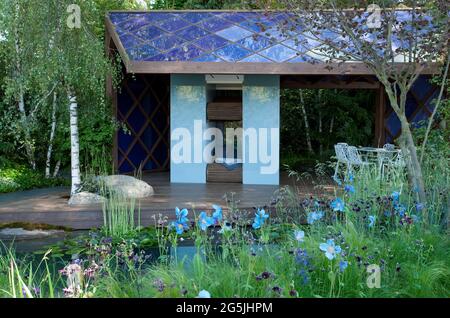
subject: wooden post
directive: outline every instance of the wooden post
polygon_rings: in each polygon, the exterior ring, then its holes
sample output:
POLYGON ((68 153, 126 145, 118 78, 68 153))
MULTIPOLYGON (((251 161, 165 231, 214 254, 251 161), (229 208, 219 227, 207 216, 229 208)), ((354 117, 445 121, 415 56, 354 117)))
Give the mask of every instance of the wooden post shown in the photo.
POLYGON ((375 133, 374 146, 379 147, 383 146, 385 142, 385 127, 384 118, 386 107, 386 100, 384 88, 382 85, 376 90, 375 107, 375 133))
MULTIPOLYGON (((114 87, 113 82, 112 75, 108 74, 105 82, 106 86, 106 95, 107 99, 112 103, 112 113, 115 119, 117 119, 117 92, 114 87)), ((112 170, 115 174, 118 170, 118 133, 116 129, 113 136, 112 159, 112 170)), ((109 32, 107 28, 105 30, 105 49, 106 55, 113 61, 113 52, 115 48, 114 43, 109 32)))

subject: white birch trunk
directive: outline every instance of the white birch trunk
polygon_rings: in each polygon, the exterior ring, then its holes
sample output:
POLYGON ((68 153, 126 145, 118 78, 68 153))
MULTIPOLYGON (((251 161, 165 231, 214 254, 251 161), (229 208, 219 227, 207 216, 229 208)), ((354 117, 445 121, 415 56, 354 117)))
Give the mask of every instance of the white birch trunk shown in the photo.
POLYGON ((60 169, 61 162, 59 159, 57 163, 56 163, 53 175, 54 178, 57 177, 58 174, 60 169))
POLYGON ((79 142, 78 125, 77 108, 78 106, 76 97, 73 93, 69 92, 69 103, 70 125, 71 147, 71 195, 75 194, 79 190, 81 182, 79 160, 79 142))
POLYGON ((52 123, 51 127, 49 143, 47 153, 46 166, 45 173, 45 177, 48 178, 50 177, 51 155, 52 155, 54 136, 55 138, 56 124, 56 113, 57 99, 57 95, 55 91, 53 95, 52 116, 52 123))
MULTIPOLYGON (((31 137, 28 120, 26 113, 25 106, 25 100, 24 96, 25 94, 24 89, 22 83, 19 83, 19 87, 18 106, 20 114, 20 121, 22 129, 24 133, 25 149, 26 153, 29 163, 33 170, 35 170, 36 166, 34 155, 33 143, 31 137)), ((19 36, 17 28, 17 24, 14 30, 15 36, 15 40, 14 44, 16 59, 16 76, 20 76, 22 72, 21 55, 21 51, 19 41, 19 36)), ((16 16, 18 17, 20 13, 19 12, 20 10, 19 3, 16 3, 16 16)))
POLYGON ((304 102, 303 94, 302 90, 300 90, 300 94, 301 108, 302 113, 305 127, 305 131, 307 144, 309 153, 312 154, 314 153, 312 146, 310 135, 310 132, 309 123, 305 107, 304 102))

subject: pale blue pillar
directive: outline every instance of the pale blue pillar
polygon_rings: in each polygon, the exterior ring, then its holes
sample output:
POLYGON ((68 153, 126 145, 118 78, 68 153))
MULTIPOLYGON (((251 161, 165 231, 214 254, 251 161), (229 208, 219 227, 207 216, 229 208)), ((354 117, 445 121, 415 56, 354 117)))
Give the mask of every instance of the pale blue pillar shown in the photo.
POLYGON ((176 183, 206 183, 206 163, 203 159, 203 153, 194 152, 195 148, 200 149, 196 143, 201 143, 200 151, 204 144, 202 136, 204 128, 207 128, 206 119, 206 107, 207 97, 205 75, 182 75, 171 75, 171 90, 170 113, 171 145, 171 153, 170 176, 171 182, 176 183), (180 142, 183 142, 175 132, 189 132, 191 140, 184 140, 185 144, 190 148, 180 152, 185 157, 189 157, 188 161, 176 164, 173 151, 176 146, 180 149, 180 142), (197 120, 197 126, 193 125, 197 120))
POLYGON ((244 158, 243 171, 243 184, 256 184, 279 185, 279 139, 280 117, 280 91, 279 84, 280 80, 278 75, 245 75, 243 89, 243 127, 244 131, 243 142, 243 154, 244 158), (262 144, 264 133, 267 137, 267 142, 262 144), (253 134, 256 133, 256 140, 253 134))

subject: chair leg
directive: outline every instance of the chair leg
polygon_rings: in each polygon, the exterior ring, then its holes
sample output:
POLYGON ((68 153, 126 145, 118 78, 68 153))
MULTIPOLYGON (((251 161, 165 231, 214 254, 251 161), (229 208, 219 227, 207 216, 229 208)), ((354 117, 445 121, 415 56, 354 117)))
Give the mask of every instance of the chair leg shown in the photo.
POLYGON ((335 169, 334 178, 335 180, 337 178, 339 167, 339 161, 337 161, 335 169))

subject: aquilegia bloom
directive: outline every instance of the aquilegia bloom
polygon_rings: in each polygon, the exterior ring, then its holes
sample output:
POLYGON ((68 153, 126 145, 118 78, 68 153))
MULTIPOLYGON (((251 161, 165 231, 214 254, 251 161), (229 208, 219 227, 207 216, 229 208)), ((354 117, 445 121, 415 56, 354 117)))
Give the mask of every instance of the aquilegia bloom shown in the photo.
POLYGON ((344 189, 346 193, 354 193, 355 191, 354 186, 350 185, 345 185, 344 189))
POLYGON ((264 209, 258 209, 256 215, 255 213, 255 218, 253 223, 252 226, 254 229, 258 229, 262 227, 263 224, 264 226, 265 221, 269 216, 265 211, 264 209))
POLYGON ((304 240, 305 235, 304 231, 299 230, 295 230, 294 233, 295 240, 299 242, 303 242, 304 240))
POLYGON ((374 215, 369 215, 371 216, 368 216, 369 223, 368 225, 370 228, 374 226, 376 218, 374 215))
POLYGON ((325 256, 330 260, 334 259, 336 256, 336 255, 341 253, 341 247, 335 244, 333 239, 328 239, 326 243, 322 243, 319 245, 320 251, 321 249, 324 253, 325 251, 325 256))
POLYGON ((307 218, 307 220, 308 224, 312 224, 316 221, 320 220, 323 216, 325 214, 321 211, 316 211, 308 213, 307 218))
POLYGON ((214 219, 206 214, 204 211, 199 214, 198 225, 202 231, 206 231, 208 227, 214 225, 214 219))
POLYGON ((348 262, 343 260, 342 259, 339 263, 339 267, 341 272, 343 272, 348 266, 348 262))
POLYGON ((344 210, 344 202, 341 198, 337 198, 331 202, 331 208, 335 211, 343 212, 344 210))
POLYGON ((222 208, 221 207, 217 205, 213 205, 213 207, 215 210, 215 212, 213 212, 212 216, 215 225, 219 224, 222 220, 223 216, 222 212, 222 208))

